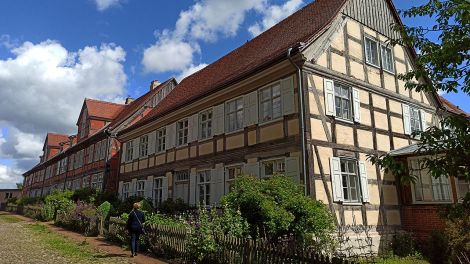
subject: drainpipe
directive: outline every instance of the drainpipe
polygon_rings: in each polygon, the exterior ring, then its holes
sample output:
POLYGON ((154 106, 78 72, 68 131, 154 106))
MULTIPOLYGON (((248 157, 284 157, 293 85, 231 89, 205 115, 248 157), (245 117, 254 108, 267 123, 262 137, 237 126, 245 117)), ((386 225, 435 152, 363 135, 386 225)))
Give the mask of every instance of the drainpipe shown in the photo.
POLYGON ((302 70, 298 66, 292 59, 291 55, 293 48, 289 48, 287 51, 287 57, 290 62, 297 70, 297 85, 299 89, 298 96, 299 103, 299 107, 298 112, 299 110, 300 125, 301 137, 301 141, 302 155, 301 153, 302 161, 302 166, 304 186, 304 193, 307 197, 308 194, 307 177, 308 172, 307 167, 306 157, 307 149, 306 144, 307 146, 305 131, 305 116, 304 111, 305 107, 304 98, 303 85, 303 81, 302 70))

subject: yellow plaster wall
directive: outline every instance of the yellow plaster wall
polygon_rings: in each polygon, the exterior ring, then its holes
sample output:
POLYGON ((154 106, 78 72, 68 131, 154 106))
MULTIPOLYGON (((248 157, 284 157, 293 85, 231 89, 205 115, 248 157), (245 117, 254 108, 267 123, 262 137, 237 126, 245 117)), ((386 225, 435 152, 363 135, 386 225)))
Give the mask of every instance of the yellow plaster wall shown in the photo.
POLYGON ((256 135, 256 131, 254 130, 248 132, 248 145, 250 146, 256 144, 257 144, 256 135))
POLYGON ((213 147, 213 142, 208 142, 199 145, 199 155, 204 155, 211 154, 213 151, 214 145, 213 147))
POLYGON ((365 79, 364 71, 363 68, 362 64, 360 64, 354 61, 350 61, 351 71, 351 76, 357 79, 364 81, 365 79))
POLYGON ((345 224, 348 225, 361 225, 363 224, 362 215, 360 208, 357 208, 359 209, 353 211, 349 210, 345 210, 344 213, 345 224))
POLYGON ((288 121, 288 135, 290 136, 299 134, 299 123, 298 119, 293 119, 288 121))
POLYGON ((144 160, 140 160, 139 163, 139 169, 144 169, 148 167, 148 159, 142 159, 144 160))
POLYGON ((388 130, 388 119, 386 114, 376 111, 374 111, 375 120, 375 124, 376 128, 387 130, 388 130))
POLYGON ((331 54, 332 64, 332 68, 333 70, 341 73, 346 74, 346 61, 345 57, 339 55, 335 53, 333 53, 331 54))
POLYGON ((386 152, 390 151, 390 142, 389 137, 390 136, 377 133, 376 135, 377 137, 377 146, 378 150, 386 152))
POLYGON ((156 166, 161 165, 165 163, 165 156, 167 155, 163 154, 161 155, 157 155, 155 159, 155 164, 158 165, 156 166))
POLYGON ((189 148, 185 147, 181 149, 177 149, 176 152, 176 160, 180 160, 187 159, 189 157, 188 153, 188 149, 189 148))
POLYGON ((270 125, 264 126, 260 128, 260 142, 265 142, 277 139, 283 138, 284 134, 283 123, 281 122, 282 123, 277 123, 270 125))
POLYGON ((348 20, 346 25, 347 27, 348 34, 356 38, 356 39, 360 39, 362 38, 361 34, 360 25, 359 23, 353 20, 349 19, 348 20))
POLYGON ((148 167, 152 167, 155 166, 155 159, 156 158, 152 157, 148 159, 148 167))
POLYGON ((175 157, 174 156, 174 151, 168 151, 167 154, 167 160, 168 164, 169 162, 173 162, 175 157))
POLYGON ((223 150, 223 139, 218 139, 216 142, 217 146, 216 147, 216 151, 218 152, 222 152, 223 150))
POLYGON ((339 144, 354 145, 353 129, 350 127, 345 126, 341 125, 338 124, 336 127, 336 133, 337 143, 339 144))
POLYGON ((228 150, 243 147, 244 145, 244 134, 240 134, 236 135, 228 136, 226 138, 226 149, 228 150))
POLYGON ((363 129, 357 129, 357 133, 359 146, 360 147, 366 148, 373 149, 373 136, 371 131, 361 130, 363 129))

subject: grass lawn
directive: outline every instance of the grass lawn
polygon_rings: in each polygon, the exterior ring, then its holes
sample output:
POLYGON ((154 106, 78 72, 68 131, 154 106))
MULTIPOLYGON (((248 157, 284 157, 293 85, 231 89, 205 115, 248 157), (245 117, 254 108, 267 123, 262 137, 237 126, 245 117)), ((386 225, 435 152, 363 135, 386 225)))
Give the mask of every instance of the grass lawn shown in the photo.
POLYGON ((40 240, 44 243, 46 247, 57 252, 65 257, 73 259, 77 261, 83 261, 93 263, 97 261, 101 260, 106 257, 104 253, 100 253, 95 251, 86 241, 80 242, 75 241, 71 239, 65 237, 59 234, 52 232, 45 226, 41 224, 30 224, 25 226, 30 229, 34 234, 38 236, 40 240))
POLYGON ((398 257, 394 256, 394 257, 381 258, 377 258, 373 260, 364 261, 359 263, 368 263, 387 264, 429 264, 429 262, 423 258, 411 256, 407 257, 398 257))
POLYGON ((24 221, 19 218, 12 215, 0 214, 0 221, 2 221, 8 223, 16 223, 21 222, 24 221))

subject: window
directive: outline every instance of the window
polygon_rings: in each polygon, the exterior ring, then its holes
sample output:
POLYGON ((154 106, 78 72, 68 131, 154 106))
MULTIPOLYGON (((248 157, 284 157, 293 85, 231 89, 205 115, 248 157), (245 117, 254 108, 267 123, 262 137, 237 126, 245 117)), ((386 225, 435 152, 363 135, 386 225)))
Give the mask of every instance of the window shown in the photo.
POLYGON ((102 142, 97 142, 95 146, 94 153, 94 161, 98 161, 100 157, 101 143, 102 142))
POLYGON ((94 146, 95 145, 91 145, 89 148, 89 150, 88 163, 92 163, 93 162, 94 146))
POLYGON ((185 170, 183 171, 177 171, 175 172, 174 183, 174 195, 175 199, 180 199, 186 203, 188 203, 189 193, 188 194, 189 188, 189 171, 185 170))
POLYGON ((188 136, 188 119, 185 119, 177 122, 177 145, 179 146, 187 144, 188 136))
POLYGON ((91 188, 98 190, 100 190, 102 189, 103 177, 103 173, 97 173, 99 174, 94 174, 92 177, 91 184, 91 188))
POLYGON ((394 68, 393 63, 394 63, 393 58, 392 49, 384 45, 381 45, 382 66, 383 69, 389 72, 394 72, 394 68))
POLYGON ((126 152, 125 161, 131 161, 133 158, 133 140, 129 140, 131 141, 126 142, 126 152))
POLYGON ((101 161, 103 158, 104 160, 107 154, 107 144, 106 140, 102 140, 101 143, 101 150, 100 157, 101 161))
POLYGON ((285 172, 285 159, 277 159, 273 160, 262 161, 261 172, 261 177, 270 177, 274 175, 275 174, 281 174, 285 172))
POLYGON ((368 63, 379 67, 379 56, 378 45, 377 41, 367 37, 365 37, 365 48, 366 62, 368 63))
POLYGON ((350 88, 335 82, 334 86, 335 92, 335 101, 336 113, 336 117, 341 118, 347 120, 351 120, 352 118, 352 110, 351 97, 350 88))
POLYGON ((206 139, 212 137, 212 110, 208 110, 199 114, 199 138, 202 139, 206 139))
POLYGON ((447 176, 442 176, 438 178, 433 178, 426 168, 422 168, 421 163, 419 159, 411 159, 409 163, 409 172, 411 176, 415 177, 416 181, 413 185, 413 189, 414 199, 415 202, 451 202, 450 185, 447 176))
POLYGON ((244 99, 240 98, 226 103, 226 131, 229 132, 235 131, 240 129, 243 128, 243 100, 244 99))
POLYGON ((148 135, 144 135, 140 137, 140 147, 139 145, 140 153, 140 157, 146 157, 148 154, 148 135))
POLYGON ((410 107, 410 119, 411 131, 413 132, 418 131, 422 131, 422 124, 421 117, 419 109, 413 108, 414 107, 410 107))
POLYGON ((161 177, 154 179, 154 188, 153 192, 154 204, 156 207, 159 207, 163 201, 163 178, 161 177))
POLYGON ((81 179, 75 179, 74 181, 73 179, 72 188, 74 190, 80 189, 81 179))
POLYGON ((231 191, 234 183, 235 178, 241 175, 242 173, 242 166, 231 166, 226 168, 226 183, 227 181, 226 187, 227 185, 226 191, 229 192, 231 191))
POLYGON ((206 206, 210 206, 210 195, 211 175, 211 171, 209 170, 203 170, 205 171, 200 171, 197 173, 198 181, 198 189, 199 193, 198 194, 199 204, 206 206))
POLYGON ((344 202, 360 202, 360 195, 359 178, 357 172, 357 163, 355 160, 345 159, 341 159, 340 164, 341 162, 341 174, 343 190, 344 202))
POLYGON ((90 185, 90 176, 86 176, 83 178, 82 187, 84 188, 88 188, 90 185))
POLYGON ((123 199, 127 199, 129 196, 129 188, 130 184, 128 183, 123 183, 122 190, 122 197, 123 199))
POLYGON ((278 82, 277 84, 264 88, 259 91, 260 109, 260 120, 263 122, 272 120, 278 118, 282 116, 281 105, 281 92, 280 85, 278 82))
POLYGON ((464 199, 467 193, 470 192, 470 181, 466 180, 463 178, 458 178, 456 179, 457 187, 457 194, 458 202, 462 202, 464 199))
POLYGON ((136 195, 139 197, 144 197, 145 193, 145 180, 139 180, 141 181, 137 181, 136 195))
POLYGON ((165 151, 166 147, 166 128, 161 128, 163 129, 159 129, 156 134, 157 138, 156 139, 156 146, 157 152, 160 152, 165 151))

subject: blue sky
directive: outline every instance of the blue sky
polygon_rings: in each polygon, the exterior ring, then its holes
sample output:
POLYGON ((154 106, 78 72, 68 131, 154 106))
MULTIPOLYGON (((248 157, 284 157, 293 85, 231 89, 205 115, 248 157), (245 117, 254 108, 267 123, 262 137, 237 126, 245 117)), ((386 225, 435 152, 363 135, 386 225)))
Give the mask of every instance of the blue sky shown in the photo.
MULTIPOLYGON (((182 77, 212 62, 250 39, 312 0, 204 0, 184 1, 140 0, 78 0, 74 1, 52 0, 35 1, 31 0, 0 0, 0 180, 0 187, 13 187, 23 171, 34 164, 41 153, 43 139, 46 131, 65 133, 74 133, 75 124, 84 96, 116 101, 121 101, 127 96, 137 97, 146 92, 151 80, 163 81, 172 76, 182 77)), ((469 98, 461 94, 451 94, 444 96, 470 113, 469 98)), ((424 1, 395 0, 395 4, 400 10, 424 1)), ((404 23, 413 25, 429 23, 429 18, 417 19, 405 19, 404 23)))

